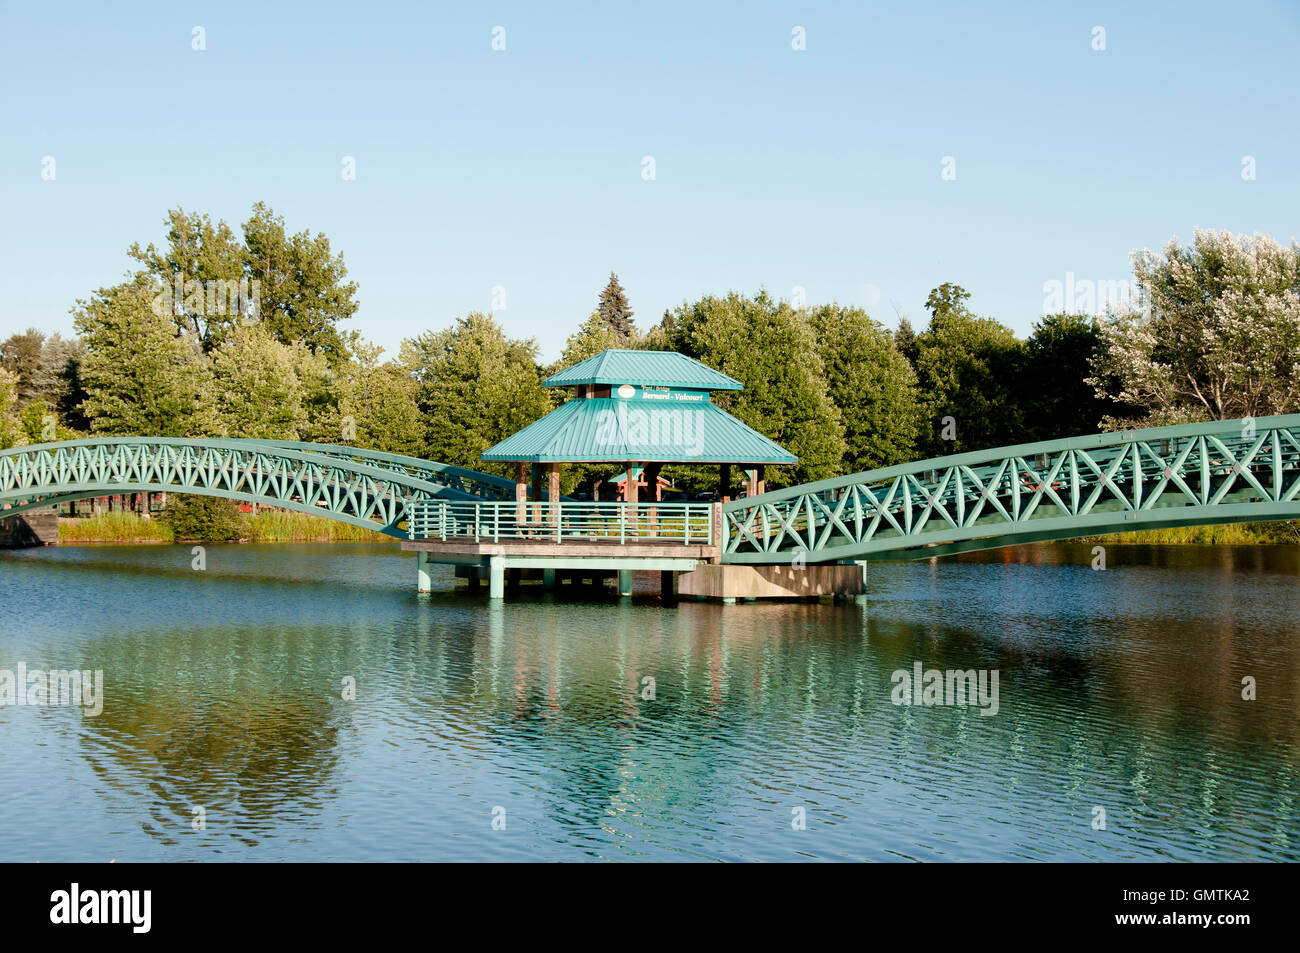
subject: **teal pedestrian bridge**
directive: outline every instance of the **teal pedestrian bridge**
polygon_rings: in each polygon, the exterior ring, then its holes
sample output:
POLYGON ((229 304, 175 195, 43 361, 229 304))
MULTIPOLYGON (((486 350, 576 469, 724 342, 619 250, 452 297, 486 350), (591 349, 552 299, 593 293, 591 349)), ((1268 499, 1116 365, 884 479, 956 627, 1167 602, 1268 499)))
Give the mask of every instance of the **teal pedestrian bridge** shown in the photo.
POLYGON ((701 567, 714 570, 705 593, 727 600, 772 586, 798 596, 800 578, 813 579, 812 589, 836 588, 867 560, 928 558, 972 550, 1153 528, 1251 521, 1300 519, 1300 414, 1090 435, 941 457, 713 503, 638 501, 582 502, 520 493, 519 482, 459 467, 345 446, 258 440, 213 440, 147 437, 93 438, 0 450, 0 506, 5 517, 89 497, 138 492, 192 493, 280 507, 374 529, 416 551, 425 589, 430 561, 454 564, 473 586, 483 576, 498 596, 510 570, 554 583, 556 572, 591 576, 649 568, 689 578, 701 567), (749 566, 758 581, 727 583, 726 575, 749 566), (839 567, 840 579, 814 579, 817 566, 839 567))

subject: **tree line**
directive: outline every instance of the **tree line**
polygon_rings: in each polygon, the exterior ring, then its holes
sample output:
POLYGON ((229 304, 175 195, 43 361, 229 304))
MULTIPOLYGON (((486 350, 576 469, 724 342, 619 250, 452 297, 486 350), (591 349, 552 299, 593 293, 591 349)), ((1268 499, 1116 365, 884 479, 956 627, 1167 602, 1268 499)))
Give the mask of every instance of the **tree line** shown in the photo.
MULTIPOLYGON (((658 321, 641 330, 617 276, 612 273, 591 314, 569 336, 557 363, 543 364, 536 339, 512 339, 492 314, 474 312, 403 341, 394 358, 343 325, 358 310, 357 287, 323 233, 287 232, 283 219, 259 203, 239 230, 180 208, 168 213, 166 242, 127 250, 136 267, 118 284, 97 290, 74 305, 75 340, 30 329, 0 342, 0 448, 91 434, 269 438, 351 444, 504 473, 478 460, 486 448, 550 411, 569 394, 541 386, 545 376, 610 347, 678 350, 743 382, 744 391, 714 395, 720 406, 799 456, 798 466, 772 468, 767 481, 774 487, 958 452, 1126 427, 1293 412, 1300 408, 1300 253, 1267 237, 1198 230, 1192 243, 1134 255, 1135 303, 1102 316, 1062 313, 1042 316, 1024 340, 997 320, 970 310, 970 292, 952 283, 940 284, 926 298, 927 326, 916 332, 905 316, 892 331, 857 307, 835 303, 799 307, 767 293, 708 295, 666 311, 658 321)), ((683 467, 664 472, 689 488, 709 486, 717 471, 683 467)), ((565 492, 609 474, 602 468, 570 467, 565 492)))

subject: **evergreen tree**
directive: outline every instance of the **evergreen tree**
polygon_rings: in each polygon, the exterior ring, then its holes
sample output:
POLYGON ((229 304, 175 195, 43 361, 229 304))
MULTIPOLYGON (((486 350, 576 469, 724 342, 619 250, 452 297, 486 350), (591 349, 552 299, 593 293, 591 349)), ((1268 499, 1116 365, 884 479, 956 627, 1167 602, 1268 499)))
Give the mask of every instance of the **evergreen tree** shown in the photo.
POLYGON ((632 340, 636 335, 636 329, 632 319, 634 313, 630 307, 623 289, 615 273, 611 271, 609 283, 601 293, 597 313, 600 323, 606 328, 617 333, 623 340, 632 340))

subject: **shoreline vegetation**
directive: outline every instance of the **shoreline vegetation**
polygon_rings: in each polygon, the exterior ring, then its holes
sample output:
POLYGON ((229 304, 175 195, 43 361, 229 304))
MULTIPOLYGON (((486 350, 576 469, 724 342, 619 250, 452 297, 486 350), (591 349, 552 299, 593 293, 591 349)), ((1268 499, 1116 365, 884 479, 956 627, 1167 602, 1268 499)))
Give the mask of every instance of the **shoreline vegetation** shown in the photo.
MULTIPOLYGON (((1242 523, 1145 530, 1129 533, 1082 537, 1068 542, 1113 545, 1300 545, 1300 521, 1275 521, 1260 523, 1242 523)), ((393 538, 380 533, 325 518, 289 511, 264 509, 255 516, 242 514, 241 530, 236 541, 243 543, 297 542, 394 542, 393 538)), ((81 518, 60 517, 59 522, 59 544, 100 543, 171 543, 192 541, 177 538, 170 527, 158 519, 148 519, 128 511, 81 518)))
MULTIPOLYGON (((229 541, 244 543, 289 542, 395 542, 393 538, 384 534, 334 520, 291 511, 264 509, 256 515, 241 514, 238 535, 229 541)), ((158 518, 148 519, 128 510, 94 516, 74 518, 59 517, 59 544, 97 543, 150 543, 205 542, 201 539, 178 538, 171 527, 158 518)))

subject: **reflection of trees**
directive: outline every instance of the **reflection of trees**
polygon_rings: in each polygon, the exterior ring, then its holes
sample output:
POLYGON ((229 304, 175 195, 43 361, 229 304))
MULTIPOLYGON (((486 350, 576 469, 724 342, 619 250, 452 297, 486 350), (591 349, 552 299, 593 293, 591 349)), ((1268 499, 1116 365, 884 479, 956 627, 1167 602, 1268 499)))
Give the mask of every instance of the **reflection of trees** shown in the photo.
POLYGON ((325 667, 315 638, 332 634, 306 630, 221 628, 192 631, 153 631, 97 641, 92 659, 105 673, 105 707, 101 716, 82 719, 82 739, 88 762, 107 783, 138 798, 144 790, 152 796, 153 834, 167 842, 189 831, 192 807, 203 807, 208 816, 208 835, 231 834, 252 845, 275 830, 282 813, 315 813, 335 766, 338 734, 348 715, 326 692, 341 684, 332 671, 304 678, 302 660, 312 668, 325 667))

